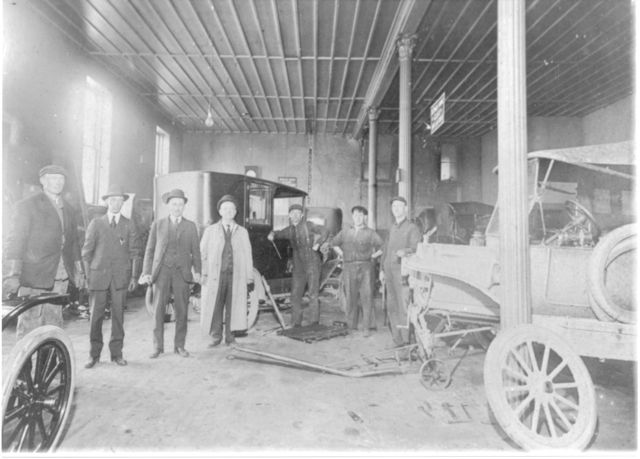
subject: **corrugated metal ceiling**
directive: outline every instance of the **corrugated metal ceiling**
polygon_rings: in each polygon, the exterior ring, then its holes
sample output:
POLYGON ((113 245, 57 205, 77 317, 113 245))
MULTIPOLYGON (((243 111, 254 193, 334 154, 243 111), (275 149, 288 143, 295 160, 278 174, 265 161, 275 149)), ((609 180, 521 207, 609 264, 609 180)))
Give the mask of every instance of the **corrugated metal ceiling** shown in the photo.
MULTIPOLYGON (((416 39, 412 77, 414 132, 426 131, 431 103, 444 91, 447 99, 446 121, 436 136, 453 137, 477 136, 495 128, 497 104, 496 0, 32 0, 30 4, 88 53, 124 80, 133 90, 187 130, 244 133, 325 133, 339 135, 360 135, 371 83, 383 70, 391 75, 380 99, 379 133, 397 133, 398 101, 397 55, 388 63, 383 54, 394 47, 401 21, 411 21, 410 14, 419 14, 414 32, 416 39), (203 124, 210 109, 215 123, 210 129, 203 124)), ((539 116, 581 116, 632 93, 632 9, 630 0, 531 0, 527 2, 527 78, 529 115, 539 116)))

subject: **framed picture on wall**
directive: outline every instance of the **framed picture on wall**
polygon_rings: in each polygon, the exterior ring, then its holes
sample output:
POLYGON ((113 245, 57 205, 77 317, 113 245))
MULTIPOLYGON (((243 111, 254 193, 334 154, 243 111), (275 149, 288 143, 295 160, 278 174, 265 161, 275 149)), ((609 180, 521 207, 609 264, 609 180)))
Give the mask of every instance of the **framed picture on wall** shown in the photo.
POLYGON ((295 177, 284 177, 280 176, 279 178, 278 176, 278 182, 279 182, 286 185, 294 187, 297 187, 297 178, 295 177))

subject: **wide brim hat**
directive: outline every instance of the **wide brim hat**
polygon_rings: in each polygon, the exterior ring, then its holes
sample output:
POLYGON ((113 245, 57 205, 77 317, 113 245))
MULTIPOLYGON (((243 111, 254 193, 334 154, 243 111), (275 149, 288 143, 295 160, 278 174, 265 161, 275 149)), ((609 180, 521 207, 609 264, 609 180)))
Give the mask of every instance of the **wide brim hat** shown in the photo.
POLYGON ((46 174, 55 174, 62 175, 66 177, 68 176, 67 172, 62 166, 56 165, 49 165, 42 167, 39 171, 39 177, 41 177, 46 174))
POLYGON ((102 200, 106 201, 109 197, 118 196, 124 197, 123 198, 125 202, 130 197, 123 191, 123 187, 118 185, 112 184, 108 189, 107 193, 106 194, 102 196, 102 200))
POLYGON ((234 196, 228 194, 221 197, 217 204, 217 209, 219 212, 221 205, 225 202, 232 202, 235 206, 237 210, 238 205, 237 201, 234 196))
POLYGON ((187 198, 185 195, 184 191, 180 189, 174 189, 162 195, 162 201, 166 204, 173 198, 178 198, 183 199, 185 203, 189 200, 187 198))
POLYGON ((299 210, 302 212, 304 211, 303 206, 299 204, 293 204, 289 206, 288 212, 290 212, 293 210, 299 210))

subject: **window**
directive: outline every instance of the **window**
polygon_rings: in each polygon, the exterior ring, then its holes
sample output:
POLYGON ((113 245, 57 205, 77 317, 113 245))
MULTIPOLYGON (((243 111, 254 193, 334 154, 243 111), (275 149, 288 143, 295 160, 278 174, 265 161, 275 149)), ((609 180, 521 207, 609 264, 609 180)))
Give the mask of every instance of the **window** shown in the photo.
POLYGON ((111 137, 112 117, 112 96, 108 90, 87 76, 84 105, 84 116, 82 162, 82 178, 85 201, 96 204, 100 203, 100 198, 107 190, 109 181, 111 137))
POLYGON ((247 220, 248 224, 270 225, 270 223, 268 215, 269 189, 266 185, 250 184, 248 190, 249 214, 248 212, 247 220))
POLYGON ((170 137, 168 133, 159 127, 156 127, 156 141, 155 164, 155 176, 164 175, 169 174, 170 139, 170 137))
POLYGON ((440 181, 455 181, 457 178, 457 153, 455 145, 447 144, 443 144, 441 148, 440 175, 440 181))

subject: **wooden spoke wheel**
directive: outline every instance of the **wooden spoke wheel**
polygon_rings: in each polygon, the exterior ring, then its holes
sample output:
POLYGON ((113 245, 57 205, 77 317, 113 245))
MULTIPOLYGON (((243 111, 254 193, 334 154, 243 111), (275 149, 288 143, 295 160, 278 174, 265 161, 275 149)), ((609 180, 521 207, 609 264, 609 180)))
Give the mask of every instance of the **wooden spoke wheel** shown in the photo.
POLYGON ((4 452, 52 452, 60 441, 68 418, 72 402, 74 389, 74 364, 75 360, 70 340, 59 327, 48 325, 33 330, 17 343, 11 354, 9 364, 5 370, 3 397, 2 448, 4 452))
POLYGON ((597 419, 596 398, 591 378, 582 360, 566 343, 561 337, 545 329, 531 325, 523 325, 499 333, 488 349, 484 366, 484 382, 486 395, 490 406, 502 429, 519 445, 527 450, 556 448, 585 449, 593 437, 597 419))
POLYGON ((250 329, 254 326, 257 321, 259 311, 260 301, 265 301, 266 297, 266 293, 262 281, 262 277, 258 271, 254 268, 253 272, 254 280, 254 290, 248 294, 247 311, 247 328, 250 329))

